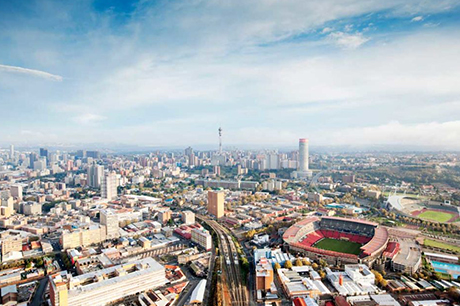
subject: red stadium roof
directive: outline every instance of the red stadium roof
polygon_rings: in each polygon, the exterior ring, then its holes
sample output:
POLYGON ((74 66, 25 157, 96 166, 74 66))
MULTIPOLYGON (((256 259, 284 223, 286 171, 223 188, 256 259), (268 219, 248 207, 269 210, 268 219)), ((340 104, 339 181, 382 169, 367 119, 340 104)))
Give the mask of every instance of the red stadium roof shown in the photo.
POLYGON ((400 248, 400 244, 396 242, 389 242, 387 246, 387 247, 383 253, 383 256, 388 258, 392 258, 399 252, 400 248))
POLYGON ((339 217, 335 217, 323 216, 322 219, 336 220, 340 221, 344 221, 358 223, 370 225, 377 227, 378 225, 378 223, 373 222, 365 220, 359 219, 351 219, 339 217))
POLYGON ((319 218, 317 217, 309 217, 307 218, 302 220, 296 223, 287 229, 283 235, 283 239, 285 240, 291 237, 295 237, 299 230, 304 226, 308 224, 319 220, 319 218))
POLYGON ((386 229, 382 227, 379 227, 375 229, 375 233, 373 237, 368 243, 361 247, 361 251, 362 250, 364 255, 372 255, 377 251, 381 249, 388 241, 388 233, 386 229))

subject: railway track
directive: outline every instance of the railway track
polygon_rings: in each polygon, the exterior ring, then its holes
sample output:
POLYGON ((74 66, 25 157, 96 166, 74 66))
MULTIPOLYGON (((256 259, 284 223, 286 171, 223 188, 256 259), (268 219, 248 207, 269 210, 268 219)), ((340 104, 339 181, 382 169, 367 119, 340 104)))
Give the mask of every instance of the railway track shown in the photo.
POLYGON ((242 281, 240 271, 239 256, 237 250, 231 235, 228 230, 213 220, 210 220, 203 217, 202 220, 206 222, 216 233, 218 236, 220 250, 223 257, 228 278, 227 283, 232 298, 231 305, 244 306, 249 304, 247 293, 242 281))

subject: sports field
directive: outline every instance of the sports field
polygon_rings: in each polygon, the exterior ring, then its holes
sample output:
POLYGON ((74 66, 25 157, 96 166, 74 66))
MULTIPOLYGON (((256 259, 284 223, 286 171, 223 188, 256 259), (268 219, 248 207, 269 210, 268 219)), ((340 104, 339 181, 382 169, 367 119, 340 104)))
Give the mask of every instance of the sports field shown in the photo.
POLYGON ((439 248, 444 249, 451 250, 455 252, 460 253, 460 246, 457 246, 449 244, 434 240, 430 239, 425 239, 424 242, 425 245, 439 248))
POLYGON ((360 250, 361 244, 344 240, 339 240, 328 238, 324 238, 315 244, 314 247, 321 249, 328 250, 345 253, 357 255, 361 252, 360 250))
POLYGON ((427 220, 432 221, 443 223, 444 223, 448 221, 455 216, 454 215, 454 214, 446 212, 435 211, 429 210, 427 210, 418 215, 418 219, 419 218, 427 220))

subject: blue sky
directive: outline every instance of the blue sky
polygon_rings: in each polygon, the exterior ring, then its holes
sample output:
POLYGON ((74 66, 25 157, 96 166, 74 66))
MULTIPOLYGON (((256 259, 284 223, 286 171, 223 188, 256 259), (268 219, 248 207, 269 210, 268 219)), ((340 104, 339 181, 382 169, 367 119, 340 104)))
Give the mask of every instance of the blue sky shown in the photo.
POLYGON ((218 126, 223 126, 225 144, 286 145, 295 144, 298 137, 308 137, 312 145, 403 145, 434 146, 445 149, 460 149, 460 1, 369 0, 209 1, 53 1, 0 1, 0 143, 32 144, 87 143, 118 143, 165 146, 180 146, 216 143, 218 126))

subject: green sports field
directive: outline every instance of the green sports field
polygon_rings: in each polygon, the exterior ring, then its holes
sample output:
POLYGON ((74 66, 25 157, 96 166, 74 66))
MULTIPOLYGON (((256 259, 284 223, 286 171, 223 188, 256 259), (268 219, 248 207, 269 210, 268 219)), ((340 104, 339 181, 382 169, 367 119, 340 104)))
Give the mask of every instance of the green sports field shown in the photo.
POLYGON ((357 255, 361 252, 360 250, 361 244, 344 240, 339 240, 328 238, 324 238, 315 244, 314 247, 321 249, 328 250, 345 253, 357 255))
POLYGON ((435 211, 427 210, 418 215, 417 217, 423 219, 437 222, 444 223, 450 220, 454 215, 450 213, 444 212, 435 211))
POLYGON ((451 250, 455 252, 460 253, 460 246, 457 246, 430 239, 425 239, 424 242, 425 245, 439 248, 444 249, 451 250))

